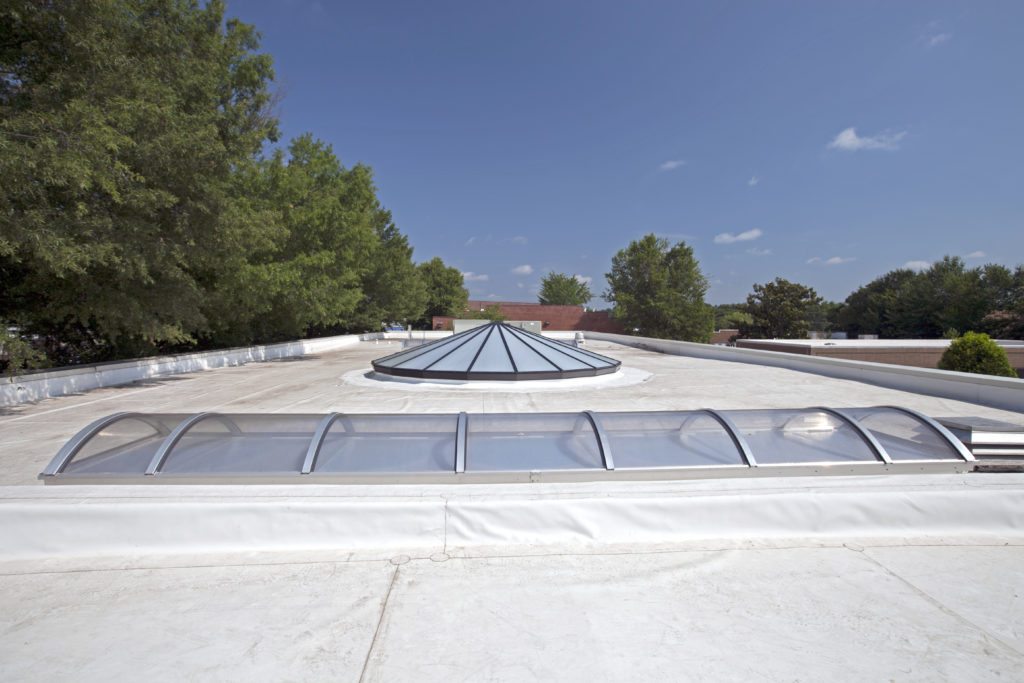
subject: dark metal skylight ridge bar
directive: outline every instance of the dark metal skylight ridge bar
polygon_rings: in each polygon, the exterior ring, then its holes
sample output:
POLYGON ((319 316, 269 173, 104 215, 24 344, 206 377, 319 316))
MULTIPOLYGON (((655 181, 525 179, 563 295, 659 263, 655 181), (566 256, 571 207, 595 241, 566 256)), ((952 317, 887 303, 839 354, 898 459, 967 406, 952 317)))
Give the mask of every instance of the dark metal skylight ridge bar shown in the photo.
MULTIPOLYGON (((572 347, 566 344, 561 344, 579 353, 589 356, 603 364, 607 363, 608 359, 597 354, 577 347, 572 347)), ((537 338, 542 342, 551 345, 554 343, 561 343, 559 342, 554 342, 542 336, 541 334, 520 328, 520 331, 537 338)))
POLYGON ((344 416, 341 413, 333 412, 324 417, 318 425, 310 441, 301 470, 301 474, 310 474, 315 468, 317 459, 324 440, 328 432, 335 421, 344 416))
MULTIPOLYGON (((558 352, 567 357, 589 366, 594 369, 598 367, 589 361, 577 358, 552 344, 542 337, 536 335, 541 344, 558 352)), ((525 339, 521 338, 519 339, 525 344, 531 348, 536 348, 529 343, 530 339, 531 338, 527 337, 525 339)), ((510 328, 509 329, 514 333, 521 331, 510 328)), ((565 369, 558 366, 561 371, 565 369)))
POLYGON ((505 338, 503 331, 501 326, 499 326, 498 331, 503 344, 513 369, 514 374, 519 372, 512 353, 505 338))
POLYGON ((140 414, 129 412, 118 412, 96 420, 79 431, 68 441, 64 445, 58 453, 42 471, 39 476, 51 476, 63 472, 72 459, 94 436, 105 428, 116 422, 140 414))
POLYGON ((455 473, 460 474, 465 473, 466 467, 467 443, 468 421, 468 415, 464 412, 460 412, 457 421, 455 451, 455 473))
POLYGON ((483 349, 486 345, 491 335, 493 334, 494 330, 498 325, 490 325, 487 333, 466 370, 467 378, 483 349))
POLYGON ((466 335, 470 335, 480 330, 476 328, 472 328, 447 338, 441 338, 425 343, 418 347, 410 349, 406 348, 389 355, 377 359, 373 362, 380 363, 390 360, 408 353, 408 358, 404 359, 403 362, 419 356, 426 352, 446 345, 455 342, 466 335))
POLYGON ((899 411, 916 418, 927 425, 948 443, 961 458, 968 462, 976 462, 976 458, 962 442, 944 426, 932 418, 913 409, 893 405, 881 406, 883 407, 899 411))
POLYGON ((759 467, 756 459, 747 441, 735 424, 728 416, 712 409, 703 409, 702 412, 707 413, 719 423, 726 431, 748 466, 752 468, 759 467))
MULTIPOLYGON (((564 369, 538 350, 532 345, 527 343, 514 334, 515 329, 511 327, 508 327, 510 333, 514 337, 524 346, 554 368, 557 372, 563 372, 564 369)), ((543 371, 524 371, 524 374, 529 374, 532 372, 545 372, 543 371)))
POLYGON ((615 469, 611 447, 604 431, 602 423, 599 417, 593 411, 587 410, 582 412, 589 421, 593 429, 598 442, 599 449, 605 469, 611 471, 615 469))
POLYGON ((197 414, 182 420, 164 440, 149 466, 145 468, 145 474, 149 475, 158 474, 165 464, 172 451, 187 431, 205 420, 217 420, 226 427, 233 437, 242 433, 238 426, 228 417, 219 413, 197 413, 197 414))
POLYGON ((877 457, 885 464, 891 465, 893 461, 883 446, 871 432, 862 425, 856 419, 839 409, 835 409, 819 406, 814 409, 835 416, 855 430, 859 435, 868 445, 877 457))
POLYGON ((450 355, 451 353, 460 348, 473 339, 477 338, 487 327, 482 326, 478 329, 477 333, 468 337, 462 342, 422 368, 421 372, 429 370, 434 365, 450 355))

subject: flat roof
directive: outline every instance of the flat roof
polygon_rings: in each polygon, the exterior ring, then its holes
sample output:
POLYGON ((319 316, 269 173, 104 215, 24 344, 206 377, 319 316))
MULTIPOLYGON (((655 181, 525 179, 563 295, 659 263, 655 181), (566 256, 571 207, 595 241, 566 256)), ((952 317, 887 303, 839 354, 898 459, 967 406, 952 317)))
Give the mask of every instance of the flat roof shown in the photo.
POLYGON ((1024 475, 982 473, 561 484, 316 486, 42 486, 35 476, 70 437, 91 421, 118 411, 261 413, 471 413, 904 406, 934 417, 976 416, 1024 425, 1019 413, 775 367, 668 355, 607 342, 588 341, 588 348, 623 362, 622 377, 573 379, 543 388, 375 382, 363 377, 372 360, 399 350, 399 341, 368 342, 320 355, 164 377, 0 410, 0 676, 5 680, 139 678, 418 680, 629 679, 665 678, 874 679, 892 678, 1010 680, 1024 677, 1024 596, 1014 591, 1024 559, 1024 475))
POLYGON ((2 409, 0 416, 0 485, 38 485, 37 475, 70 437, 95 419, 121 411, 156 413, 188 412, 263 413, 429 413, 548 412, 788 408, 824 406, 836 408, 899 404, 933 417, 976 416, 1024 425, 1024 414, 780 368, 669 355, 602 341, 588 341, 587 348, 622 362, 623 368, 644 375, 632 383, 606 383, 602 378, 565 380, 573 384, 506 388, 493 382, 478 390, 456 385, 367 381, 363 376, 372 360, 400 350, 400 341, 368 342, 318 355, 170 376, 2 409))

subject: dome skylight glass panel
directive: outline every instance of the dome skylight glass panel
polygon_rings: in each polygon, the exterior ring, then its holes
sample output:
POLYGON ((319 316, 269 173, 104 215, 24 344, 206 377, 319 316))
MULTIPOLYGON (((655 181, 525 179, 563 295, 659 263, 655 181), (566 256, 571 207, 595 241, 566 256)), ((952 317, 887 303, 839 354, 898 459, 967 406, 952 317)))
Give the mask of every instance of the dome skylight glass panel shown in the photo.
POLYGON ((512 381, 521 380, 542 380, 594 376, 614 373, 620 368, 620 361, 585 350, 498 322, 494 322, 373 361, 373 368, 378 373, 396 376, 428 379, 512 381))

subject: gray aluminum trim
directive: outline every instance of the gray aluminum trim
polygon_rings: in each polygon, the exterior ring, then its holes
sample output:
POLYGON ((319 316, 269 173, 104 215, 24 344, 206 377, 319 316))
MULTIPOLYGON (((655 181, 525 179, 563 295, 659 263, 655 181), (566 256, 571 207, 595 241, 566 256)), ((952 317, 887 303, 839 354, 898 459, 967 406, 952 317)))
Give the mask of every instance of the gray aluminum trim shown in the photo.
POLYGON ((604 465, 606 470, 610 471, 615 470, 614 461, 611 448, 602 425, 600 418, 589 410, 582 411, 589 421, 596 437, 604 465))
POLYGON ((343 414, 335 412, 329 414, 322 419, 318 425, 314 434, 311 439, 302 467, 301 474, 309 474, 314 470, 319 453, 327 433, 332 425, 338 418, 343 417, 343 414))
POLYGON ((754 468, 759 466, 747 441, 733 421, 727 416, 715 410, 709 409, 703 409, 703 411, 710 415, 720 423, 727 432, 749 467, 754 468))
POLYGON ((954 435, 945 427, 934 419, 915 410, 908 408, 889 405, 881 407, 897 410, 916 418, 930 427, 949 443, 960 456, 967 462, 976 462, 976 459, 969 449, 954 435))
POLYGON ((464 412, 460 412, 457 421, 455 453, 455 472, 460 474, 465 473, 466 465, 467 438, 468 426, 468 415, 464 412))
POLYGON ((869 446, 880 460, 888 465, 893 462, 886 450, 873 434, 854 418, 840 409, 835 409, 818 406, 813 409, 818 410, 836 416, 854 429, 869 446))
POLYGON ((118 412, 94 421, 78 432, 65 444, 39 475, 40 477, 51 476, 63 472, 72 459, 91 438, 106 427, 124 418, 131 417, 135 413, 127 412, 118 412))
POLYGON ((202 412, 191 416, 180 422, 170 434, 165 438, 160 447, 151 460, 145 472, 145 475, 154 475, 160 471, 164 464, 170 452, 173 448, 184 435, 186 431, 199 422, 205 419, 216 415, 216 413, 202 412))

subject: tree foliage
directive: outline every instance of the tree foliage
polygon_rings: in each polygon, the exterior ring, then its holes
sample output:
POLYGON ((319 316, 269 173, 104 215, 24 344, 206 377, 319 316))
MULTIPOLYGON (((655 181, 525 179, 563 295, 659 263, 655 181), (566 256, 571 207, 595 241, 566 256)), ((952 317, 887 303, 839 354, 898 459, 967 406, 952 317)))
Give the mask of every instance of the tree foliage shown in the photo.
POLYGON ((603 297, 614 305, 613 316, 623 324, 625 328, 643 336, 705 342, 711 338, 714 311, 704 300, 709 283, 702 273, 691 248, 683 242, 672 245, 665 239, 649 234, 632 242, 613 257, 611 270, 606 276, 610 286, 603 297))
POLYGON ((721 304, 714 306, 714 329, 718 330, 731 329, 739 329, 743 326, 748 326, 752 323, 752 319, 746 311, 746 304, 721 304))
POLYGON ((260 52, 255 28, 226 17, 223 1, 201 5, 190 0, 111 0, 103 2, 58 0, 50 2, 7 2, 0 11, 0 320, 43 348, 52 364, 62 364, 140 355, 168 350, 275 341, 325 330, 350 331, 376 330, 382 322, 421 319, 428 297, 409 244, 377 199, 371 168, 359 164, 346 169, 328 146, 305 134, 265 157, 264 144, 277 140, 271 57, 260 52))
POLYGON ((953 341, 943 354, 938 365, 940 369, 980 374, 1010 377, 1018 377, 1009 361, 1006 351, 983 333, 969 332, 953 341))
POLYGON ((466 319, 472 319, 487 320, 493 322, 498 322, 506 320, 506 318, 498 304, 492 304, 478 310, 468 310, 460 315, 466 319))
POLYGON ((215 1, 202 8, 185 1, 83 2, 8 3, 1 17, 3 39, 0 56, 0 214, 0 254, 12 279, 4 283, 19 304, 15 323, 88 347, 102 342, 112 353, 136 351, 158 343, 187 341, 208 324, 202 310, 203 289, 199 274, 211 268, 221 234, 218 225, 227 208, 232 168, 257 153, 264 142, 276 138, 276 121, 266 113, 272 98, 267 86, 273 75, 270 57, 256 52, 257 36, 251 26, 225 19, 223 3, 215 1))
POLYGON ((547 305, 584 305, 592 299, 593 295, 587 283, 582 281, 575 276, 565 273, 550 272, 542 278, 541 287, 538 298, 539 303, 547 305))
POLYGON ((465 288, 463 275, 457 268, 446 266, 440 258, 436 257, 418 265, 418 272, 426 293, 426 307, 420 322, 420 327, 431 328, 433 316, 452 316, 457 317, 464 314, 468 300, 468 292, 465 288))
POLYGON ((1024 269, 1018 267, 1014 273, 997 263, 969 269, 961 258, 947 256, 922 272, 900 269, 891 271, 853 292, 834 315, 837 326, 852 335, 876 334, 883 338, 940 338, 949 330, 980 330, 984 329, 1014 336, 1020 333, 1014 321, 1024 317, 1024 269))
POLYGON ((824 303, 814 289, 782 278, 777 278, 772 282, 754 285, 752 294, 747 297, 746 309, 752 320, 749 326, 741 329, 741 335, 756 338, 803 338, 807 336, 811 315, 824 303))

